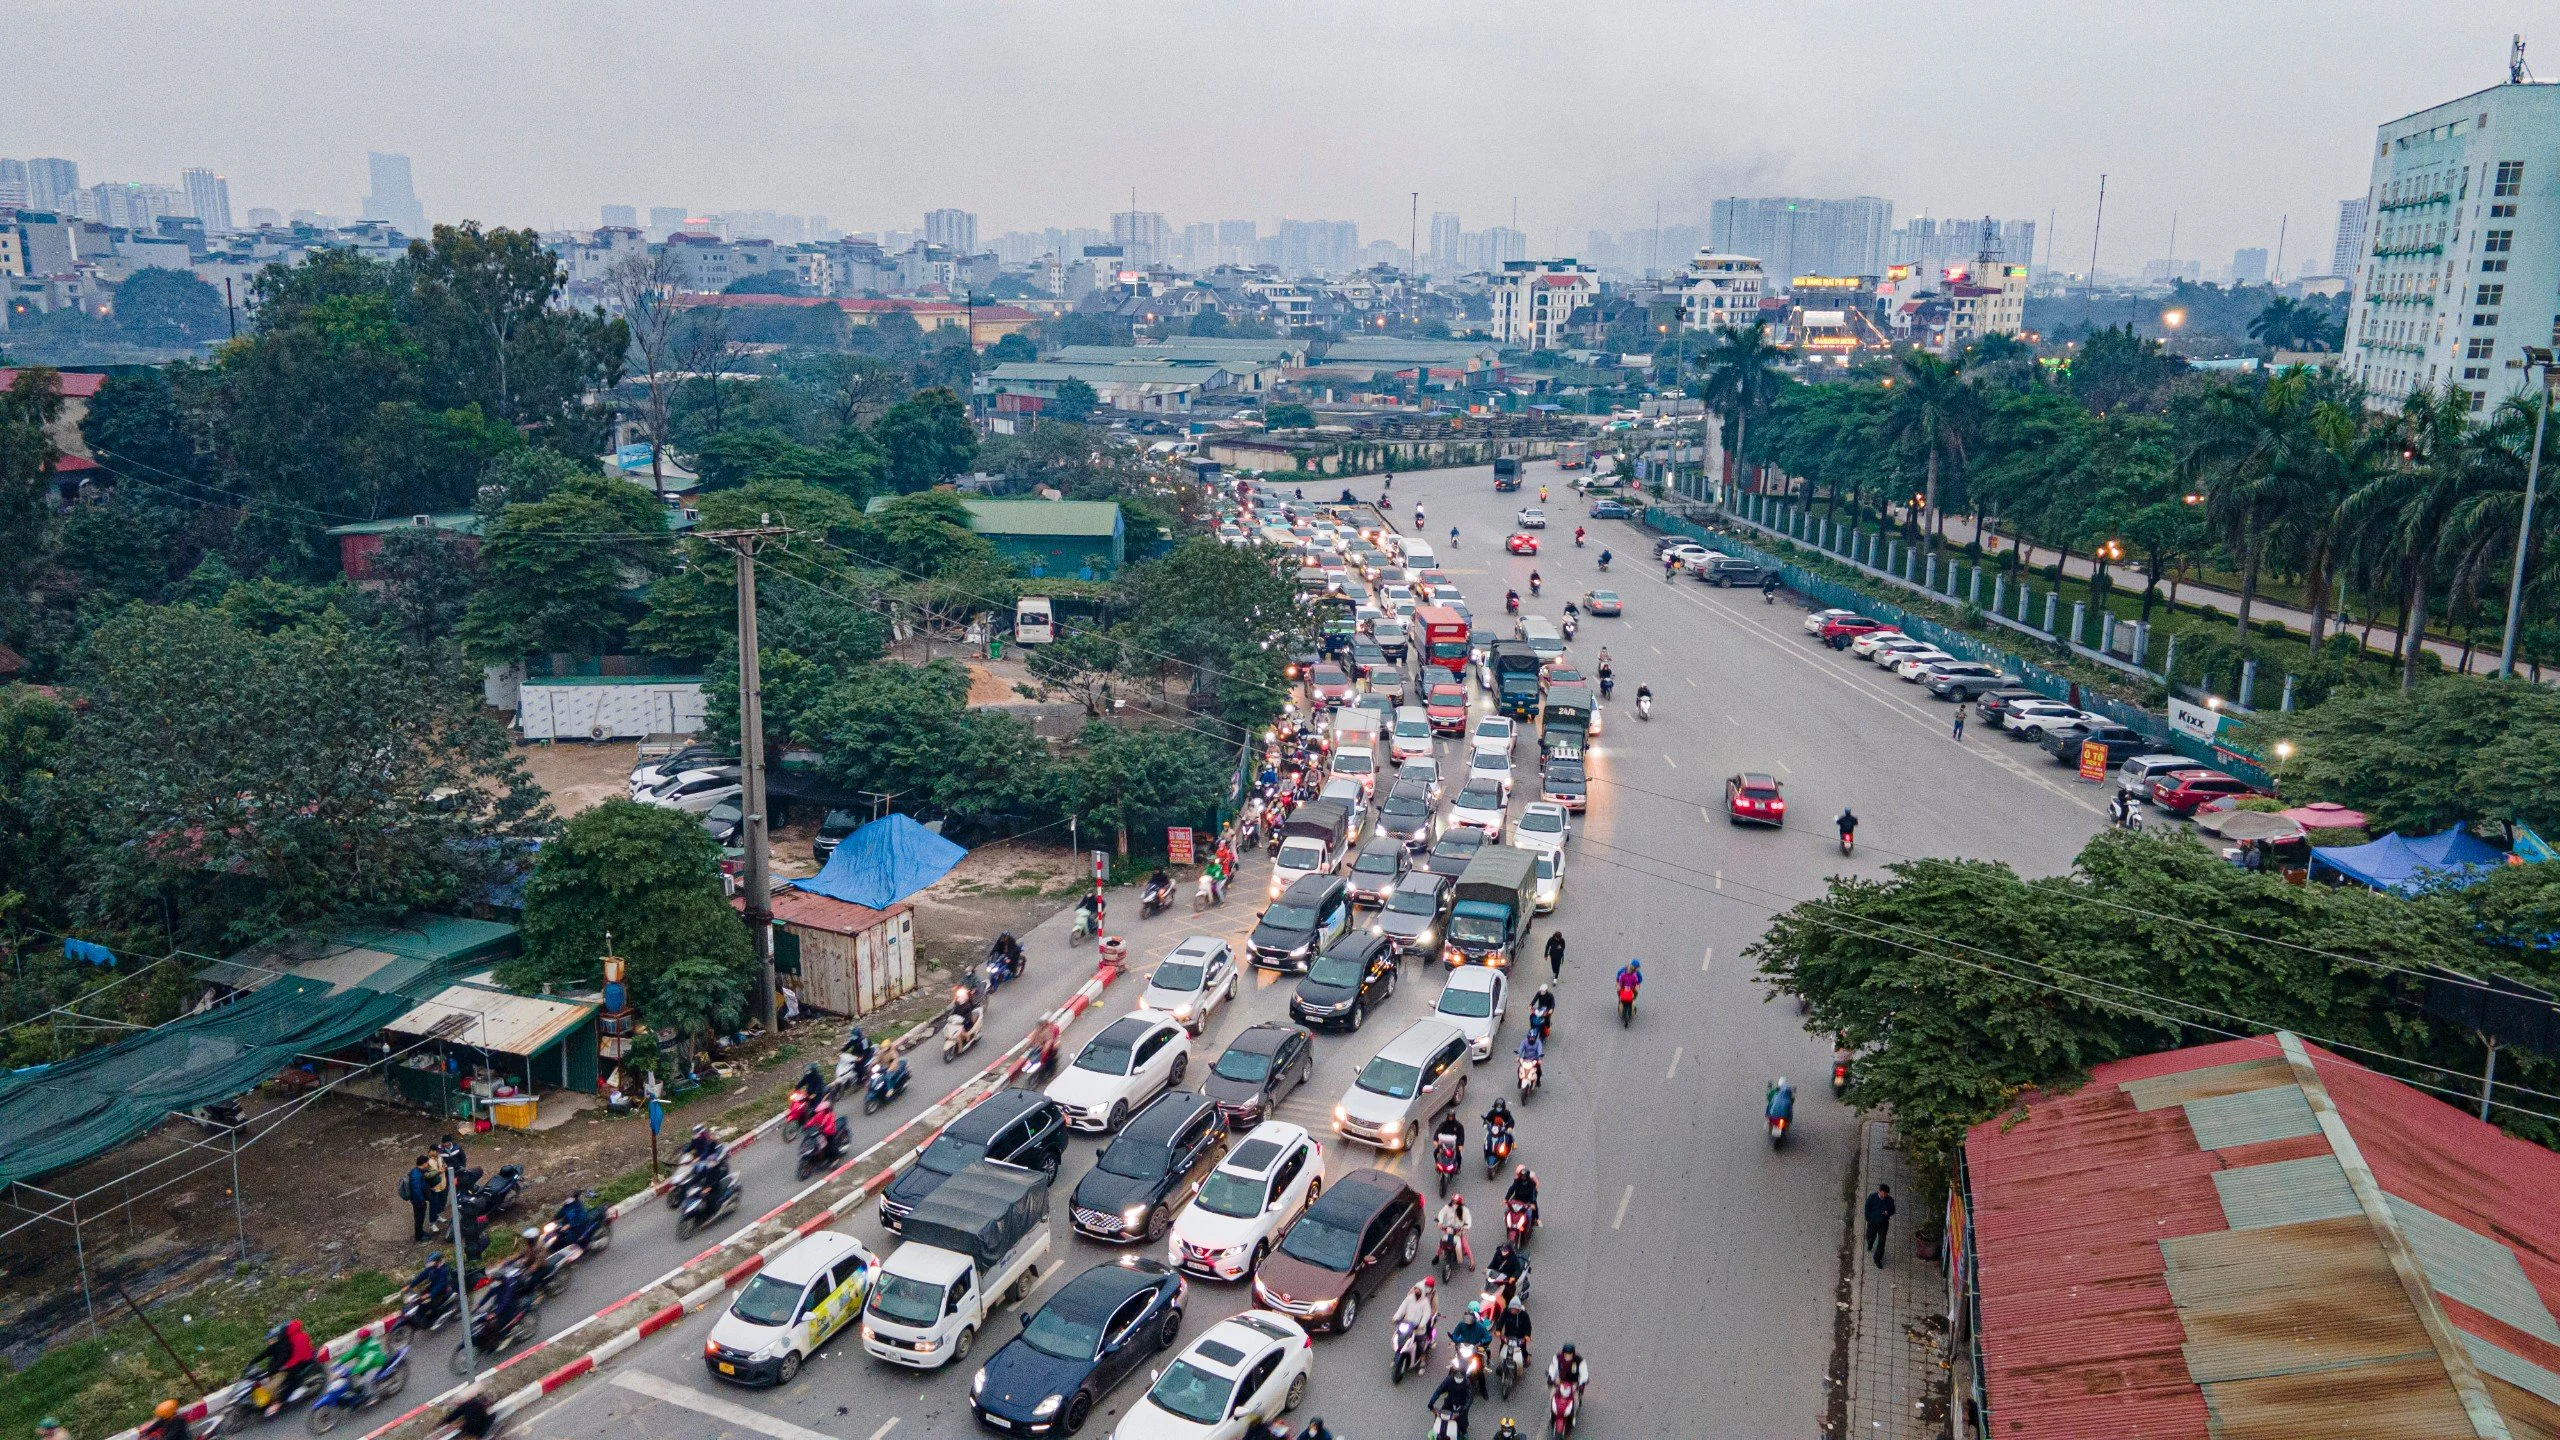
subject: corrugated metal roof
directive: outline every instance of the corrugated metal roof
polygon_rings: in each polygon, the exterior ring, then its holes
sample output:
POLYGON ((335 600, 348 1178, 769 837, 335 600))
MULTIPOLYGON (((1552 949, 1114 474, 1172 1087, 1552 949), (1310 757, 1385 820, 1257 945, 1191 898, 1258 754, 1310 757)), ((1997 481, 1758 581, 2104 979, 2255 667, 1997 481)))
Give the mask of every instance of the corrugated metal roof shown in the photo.
POLYGON ((2478 1336, 2465 1332, 2465 1345, 2475 1364, 2486 1374, 2560 1406, 2560 1376, 2478 1336))
POLYGON ((2514 1252, 2494 1239, 2476 1233, 2396 1195, 2387 1199, 2432 1288, 2547 1342, 2560 1346, 2560 1325, 2526 1276, 2514 1252))
POLYGON ((2431 1350, 2423 1356, 2387 1360, 2348 1369, 2275 1376, 2203 1386, 2213 1418, 2213 1440, 2304 1440, 2308 1437, 2350 1437, 2354 1440, 2446 1440, 2475 1434, 2465 1412, 2452 1395, 2440 1360, 2431 1350))
POLYGON ((2183 1106, 2200 1149, 2219 1150, 2245 1145, 2317 1134, 2318 1124, 2298 1085, 2288 1084, 2190 1100, 2183 1106))
POLYGON ((2118 1087, 2133 1101, 2137 1110, 2146 1111, 2216 1096, 2294 1083, 2289 1064, 2280 1057, 2254 1059, 2121 1083, 2118 1087))
POLYGON ((2212 1177, 2230 1229, 2245 1230, 2356 1216, 2361 1211, 2345 1172, 2334 1155, 2325 1155, 2223 1171, 2212 1177))
POLYGON ((2386 1255, 2360 1216, 2258 1231, 2227 1231, 2164 1242, 2165 1278, 2185 1334, 2188 1372, 2201 1383, 2322 1370, 2433 1351, 2427 1332, 2410 1310, 2386 1255))
POLYGON ((436 1036, 457 1043, 511 1055, 533 1056, 574 1028, 600 1007, 594 1002, 523 996, 466 985, 453 985, 416 1005, 383 1028, 410 1036, 436 1036))

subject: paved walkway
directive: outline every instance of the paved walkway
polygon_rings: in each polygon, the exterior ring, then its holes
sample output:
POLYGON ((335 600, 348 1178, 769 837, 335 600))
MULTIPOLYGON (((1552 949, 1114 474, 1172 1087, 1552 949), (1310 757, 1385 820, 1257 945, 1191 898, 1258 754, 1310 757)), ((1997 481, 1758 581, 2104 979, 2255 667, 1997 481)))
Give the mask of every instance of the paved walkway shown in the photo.
POLYGON ((1900 1209, 1889 1230, 1887 1264, 1879 1269, 1868 1257, 1863 1219, 1858 1226, 1859 1253, 1853 1262, 1852 1331, 1848 1360, 1848 1425, 1845 1440, 1929 1440, 1945 1434, 1945 1334, 1946 1288, 1940 1264, 1919 1259, 1915 1248, 1917 1194, 1886 1120, 1864 1121, 1856 1207, 1881 1183, 1891 1185, 1900 1209))

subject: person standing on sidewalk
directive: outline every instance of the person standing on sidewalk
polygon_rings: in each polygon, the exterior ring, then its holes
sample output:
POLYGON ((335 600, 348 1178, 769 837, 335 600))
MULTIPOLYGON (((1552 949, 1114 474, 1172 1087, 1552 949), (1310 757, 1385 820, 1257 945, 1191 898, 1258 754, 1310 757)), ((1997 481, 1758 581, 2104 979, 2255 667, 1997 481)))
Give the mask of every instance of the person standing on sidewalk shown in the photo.
POLYGON ((447 1173, 456 1176, 467 1167, 467 1157, 463 1146, 453 1132, 447 1132, 434 1148, 435 1155, 447 1173))
POLYGON ((1864 1202, 1863 1215, 1867 1228, 1867 1242, 1875 1267, 1882 1268, 1886 1262, 1887 1240, 1891 1222, 1898 1208, 1888 1185, 1879 1184, 1864 1202))
POLYGON ((427 1227, 431 1230, 441 1230, 450 1193, 450 1184, 447 1169, 439 1154, 431 1154, 423 1158, 425 1177, 424 1196, 427 1208, 427 1227))
POLYGON ((1951 738, 1958 743, 1963 741, 1968 705, 1960 700, 1955 707, 1952 721, 1951 738))
POLYGON ((423 1154, 416 1156, 412 1169, 403 1180, 400 1194, 411 1204, 413 1219, 413 1243, 421 1243, 434 1238, 429 1226, 429 1206, 430 1184, 427 1168, 429 1157, 423 1154))

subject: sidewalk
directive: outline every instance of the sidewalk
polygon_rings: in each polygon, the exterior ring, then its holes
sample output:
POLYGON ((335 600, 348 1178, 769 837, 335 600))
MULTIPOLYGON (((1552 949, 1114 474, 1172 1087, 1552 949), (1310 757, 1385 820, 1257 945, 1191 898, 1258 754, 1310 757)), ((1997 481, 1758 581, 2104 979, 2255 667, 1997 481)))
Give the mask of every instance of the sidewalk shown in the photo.
POLYGON ((1918 1259, 1915 1244, 1918 1196, 1886 1120, 1864 1120, 1855 1210, 1880 1182, 1891 1186, 1900 1209, 1889 1230, 1888 1264, 1878 1269, 1867 1256, 1863 1220, 1856 1226, 1860 1249, 1853 1262, 1852 1327, 1847 1367, 1848 1422, 1845 1440, 1929 1440, 1946 1434, 1945 1281, 1938 1262, 1918 1259))

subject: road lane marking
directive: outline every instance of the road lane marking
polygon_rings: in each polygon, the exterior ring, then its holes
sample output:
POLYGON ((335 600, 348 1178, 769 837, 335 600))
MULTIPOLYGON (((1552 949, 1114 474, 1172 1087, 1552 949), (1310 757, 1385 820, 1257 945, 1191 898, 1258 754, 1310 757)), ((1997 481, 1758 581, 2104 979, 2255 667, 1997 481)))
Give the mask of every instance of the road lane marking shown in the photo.
POLYGON ((1739 720, 1733 716, 1728 714, 1727 718, 1730 724, 1740 728, 1739 720))
POLYGON ((1714 877, 1715 888, 1720 892, 1723 888, 1723 879, 1722 870, 1719 868, 1715 870, 1714 877))
POLYGON ((1649 645, 1648 648, 1650 651, 1658 656, 1662 653, 1658 648, 1649 645))
POLYGON ((1782 772, 1791 775, 1793 770, 1782 759, 1778 759, 1773 762, 1780 768, 1782 772))
MULTIPOLYGON (((701 1393, 644 1371, 631 1371, 616 1375, 612 1384, 662 1402, 685 1408, 727 1424, 782 1440, 836 1440, 822 1432, 778 1420, 721 1397, 701 1393)), ((885 1435, 889 1427, 884 1425, 879 1433, 885 1435)))
POLYGON ((1711 968, 1714 948, 1710 946, 1705 949, 1702 964, 1702 973, 1707 973, 1711 968))
POLYGON ((1697 680, 1693 677, 1684 677, 1691 688, 1697 688, 1697 680))
POLYGON ((874 1431, 868 1440, 883 1440, 900 1422, 900 1417, 893 1416, 874 1431))
POLYGON ((1664 757, 1667 765, 1669 765, 1673 768, 1677 768, 1677 764, 1676 759, 1666 753, 1664 757))
POLYGON ((1666 1081, 1671 1080, 1676 1074, 1677 1069, 1686 1047, 1680 1046, 1675 1046, 1674 1054, 1666 1071, 1666 1081))
POLYGON ((1708 808, 1702 805, 1699 810, 1703 822, 1711 827, 1714 816, 1708 808))
POLYGON ((1633 1192, 1633 1187, 1630 1183, 1623 1192, 1612 1226, 1613 1231, 1621 1229, 1633 1192))

